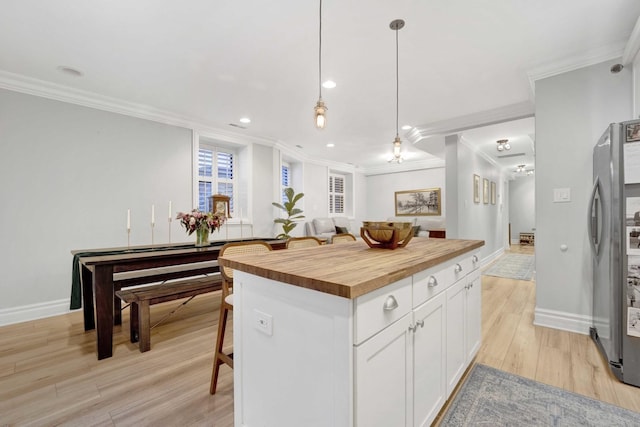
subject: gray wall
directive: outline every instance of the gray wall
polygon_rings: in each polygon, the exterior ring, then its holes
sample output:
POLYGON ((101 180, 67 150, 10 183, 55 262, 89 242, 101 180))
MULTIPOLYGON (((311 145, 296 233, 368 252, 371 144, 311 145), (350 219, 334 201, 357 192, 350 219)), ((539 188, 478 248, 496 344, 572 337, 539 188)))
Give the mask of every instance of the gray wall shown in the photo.
POLYGON ((453 135, 445 138, 446 163, 446 172, 448 205, 455 203, 457 217, 451 216, 447 217, 447 237, 454 238, 484 240, 485 244, 480 251, 481 258, 486 262, 502 253, 506 247, 508 210, 508 187, 501 171, 494 165, 471 149, 468 145, 453 135), (483 182, 485 178, 496 184, 496 204, 491 204, 490 198, 488 204, 484 204, 483 195, 483 182), (480 203, 475 203, 473 195, 473 174, 480 176, 480 203), (455 182, 458 187, 453 187, 455 182))
POLYGON ((535 177, 532 175, 519 177, 509 182, 509 221, 511 225, 511 237, 512 243, 519 243, 519 233, 529 233, 534 232, 535 226, 535 177))
POLYGON ((589 251, 586 226, 587 206, 592 184, 592 148, 609 123, 626 120, 632 118, 632 88, 630 71, 626 68, 618 74, 611 74, 609 69, 618 59, 536 81, 536 169, 535 177, 536 199, 536 273, 537 297, 535 322, 539 324, 587 333, 590 324, 592 287, 591 257, 589 251), (553 192, 554 188, 571 188, 571 203, 553 203, 553 192), (566 252, 559 249, 562 244, 568 245, 566 252))
MULTIPOLYGON (((71 279, 71 249, 127 246, 126 211, 131 208, 131 245, 151 243, 151 204, 156 206, 155 242, 168 240, 168 201, 172 200, 174 211, 191 209, 192 199, 191 173, 192 169, 191 154, 192 135, 190 130, 0 89, 0 201, 0 238, 1 288, 0 309, 56 301, 68 307, 71 279)), ((186 241, 187 237, 174 220, 172 234, 174 241, 186 241)))

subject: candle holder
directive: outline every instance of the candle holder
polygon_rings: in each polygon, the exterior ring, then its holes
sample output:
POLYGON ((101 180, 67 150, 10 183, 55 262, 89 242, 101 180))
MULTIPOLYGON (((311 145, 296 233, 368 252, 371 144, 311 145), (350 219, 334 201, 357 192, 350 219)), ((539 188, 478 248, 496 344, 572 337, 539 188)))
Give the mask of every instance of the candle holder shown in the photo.
POLYGON ((127 228, 127 245, 128 251, 130 248, 130 242, 131 228, 127 228))
POLYGON ((169 245, 171 242, 171 229, 172 217, 168 217, 168 222, 169 226, 168 231, 168 239, 169 245))
POLYGON ((154 245, 154 232, 155 224, 153 221, 151 224, 151 245, 154 245))

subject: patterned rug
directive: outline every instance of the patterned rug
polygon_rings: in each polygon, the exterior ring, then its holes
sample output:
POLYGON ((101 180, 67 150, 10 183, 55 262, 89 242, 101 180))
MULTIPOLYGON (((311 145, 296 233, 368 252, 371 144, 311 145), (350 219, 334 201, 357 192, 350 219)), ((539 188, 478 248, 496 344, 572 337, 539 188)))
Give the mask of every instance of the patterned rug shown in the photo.
POLYGON ((481 274, 485 275, 496 276, 519 280, 531 280, 533 276, 535 264, 535 258, 533 255, 519 254, 506 254, 501 257, 488 269, 481 274))
POLYGON ((518 376, 477 363, 472 369, 444 417, 440 426, 602 426, 640 426, 640 414, 612 405, 518 376))

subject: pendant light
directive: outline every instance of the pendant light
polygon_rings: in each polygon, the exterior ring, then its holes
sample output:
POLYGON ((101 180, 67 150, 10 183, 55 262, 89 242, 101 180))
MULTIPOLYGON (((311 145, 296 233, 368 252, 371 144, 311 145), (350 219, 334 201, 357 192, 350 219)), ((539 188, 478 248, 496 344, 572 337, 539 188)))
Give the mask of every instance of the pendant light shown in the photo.
POLYGON ((390 28, 395 31, 396 35, 396 136, 393 143, 393 157, 388 161, 391 163, 402 163, 403 159, 401 153, 401 140, 399 136, 399 119, 398 121, 399 113, 399 88, 398 43, 398 31, 403 28, 405 24, 404 20, 400 19, 396 19, 390 23, 390 28))
POLYGON ((323 129, 326 124, 326 118, 325 114, 328 109, 325 104, 322 98, 322 0, 319 0, 319 49, 319 98, 316 105, 314 109, 315 125, 318 129, 323 129))

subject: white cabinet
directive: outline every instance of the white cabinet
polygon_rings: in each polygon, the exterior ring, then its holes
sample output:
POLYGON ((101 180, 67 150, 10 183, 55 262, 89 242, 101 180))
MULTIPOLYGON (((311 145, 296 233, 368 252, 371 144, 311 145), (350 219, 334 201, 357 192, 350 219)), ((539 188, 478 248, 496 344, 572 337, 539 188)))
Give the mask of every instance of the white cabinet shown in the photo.
POLYGON ((464 314, 466 295, 466 282, 463 278, 452 285, 446 292, 446 318, 447 326, 446 351, 447 396, 451 394, 460 379, 466 368, 465 337, 464 332, 466 319, 464 314))
POLYGON ((446 365, 446 300, 444 292, 439 294, 414 310, 413 355, 413 426, 430 426, 444 404, 447 397, 445 369, 446 365))
POLYGON ((407 314, 399 320, 356 348, 355 355, 355 426, 378 426, 382 427, 411 425, 410 421, 411 381, 413 368, 412 361, 411 342, 413 334, 409 328, 412 318, 412 314, 407 314))
MULTIPOLYGON (((481 292, 480 273, 477 268, 473 268, 468 275, 454 283, 446 292, 447 331, 446 354, 447 396, 452 393, 464 372, 479 349, 481 340, 481 292)), ((473 266, 477 266, 477 256, 469 259, 473 266)))
POLYGON ((480 270, 475 270, 468 276, 467 281, 466 310, 465 309, 466 321, 466 359, 468 365, 475 356, 480 348, 482 323, 481 313, 482 309, 481 294, 481 277, 480 270))

